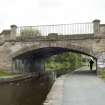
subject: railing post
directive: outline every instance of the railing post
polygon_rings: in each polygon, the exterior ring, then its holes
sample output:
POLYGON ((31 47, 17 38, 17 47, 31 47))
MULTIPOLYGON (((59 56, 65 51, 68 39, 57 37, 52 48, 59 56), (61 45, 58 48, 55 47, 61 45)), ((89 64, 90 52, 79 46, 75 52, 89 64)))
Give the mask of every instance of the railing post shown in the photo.
POLYGON ((100 20, 96 19, 93 21, 93 31, 95 36, 97 36, 99 34, 100 30, 100 20))
POLYGON ((16 38, 17 30, 17 26, 15 25, 11 25, 11 31, 10 38, 11 40, 15 40, 16 38))

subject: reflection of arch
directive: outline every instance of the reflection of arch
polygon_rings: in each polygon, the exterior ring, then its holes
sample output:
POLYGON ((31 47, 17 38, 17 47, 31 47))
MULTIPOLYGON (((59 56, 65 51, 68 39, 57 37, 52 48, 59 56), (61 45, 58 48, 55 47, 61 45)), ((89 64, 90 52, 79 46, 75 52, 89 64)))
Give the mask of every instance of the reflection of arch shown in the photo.
POLYGON ((70 51, 80 53, 91 56, 95 58, 94 55, 93 55, 91 50, 87 48, 82 47, 73 45, 65 46, 58 45, 54 46, 49 46, 51 47, 47 46, 40 46, 42 47, 38 46, 33 45, 33 46, 23 48, 20 50, 16 52, 11 56, 14 58, 19 58, 17 57, 23 58, 21 57, 26 58, 24 57, 28 58, 29 56, 29 58, 34 56, 35 58, 35 56, 43 58, 43 57, 47 57, 57 54, 65 52, 69 52, 70 51))

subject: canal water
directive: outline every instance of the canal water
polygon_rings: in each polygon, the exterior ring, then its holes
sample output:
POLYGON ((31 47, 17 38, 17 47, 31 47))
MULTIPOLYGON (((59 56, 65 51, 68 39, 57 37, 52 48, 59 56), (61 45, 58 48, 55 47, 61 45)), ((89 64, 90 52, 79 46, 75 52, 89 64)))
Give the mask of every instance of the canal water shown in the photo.
POLYGON ((46 96, 48 93, 51 87, 52 83, 51 81, 47 80, 43 80, 31 78, 32 79, 28 79, 23 81, 12 83, 10 83, 0 84, 0 105, 42 105, 43 101, 45 100, 46 96))

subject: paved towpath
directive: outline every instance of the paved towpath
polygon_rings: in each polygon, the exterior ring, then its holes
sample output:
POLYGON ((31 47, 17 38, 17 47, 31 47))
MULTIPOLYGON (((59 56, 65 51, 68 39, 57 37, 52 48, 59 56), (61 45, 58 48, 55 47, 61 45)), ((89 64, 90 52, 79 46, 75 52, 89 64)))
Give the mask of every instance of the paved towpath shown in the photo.
POLYGON ((86 70, 88 71, 84 71, 85 68, 83 68, 78 71, 76 71, 71 74, 68 74, 64 75, 57 79, 52 88, 44 104, 45 105, 105 105, 105 81, 102 80, 93 73, 95 72, 91 73, 93 72, 86 70))
POLYGON ((74 72, 71 76, 71 74, 66 75, 66 79, 65 79, 64 83, 63 98, 62 105, 105 105, 105 82, 103 81, 94 74, 89 71, 78 71, 74 72))

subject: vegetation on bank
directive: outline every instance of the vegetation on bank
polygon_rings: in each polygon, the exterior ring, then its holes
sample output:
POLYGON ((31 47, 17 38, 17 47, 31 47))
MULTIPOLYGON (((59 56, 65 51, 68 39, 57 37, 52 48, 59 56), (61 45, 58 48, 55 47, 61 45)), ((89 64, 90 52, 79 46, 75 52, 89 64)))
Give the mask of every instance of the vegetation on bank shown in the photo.
POLYGON ((72 71, 76 69, 77 68, 81 67, 83 64, 83 59, 81 55, 81 54, 74 53, 70 52, 66 52, 68 53, 65 53, 53 56, 51 58, 47 59, 45 66, 45 67, 47 71, 51 70, 49 71, 54 71, 59 75, 66 73, 70 71, 72 71))
POLYGON ((105 80, 105 70, 101 70, 103 71, 100 71, 100 77, 105 80))
POLYGON ((0 70, 0 76, 10 76, 14 74, 12 73, 10 73, 3 70, 0 70))

